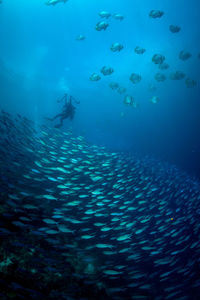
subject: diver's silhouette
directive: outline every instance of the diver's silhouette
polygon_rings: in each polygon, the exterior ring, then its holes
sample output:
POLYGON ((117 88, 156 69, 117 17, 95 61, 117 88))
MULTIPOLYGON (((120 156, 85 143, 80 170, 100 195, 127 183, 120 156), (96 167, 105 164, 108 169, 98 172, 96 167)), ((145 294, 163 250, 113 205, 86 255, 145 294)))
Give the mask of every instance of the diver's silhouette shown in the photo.
POLYGON ((69 94, 69 99, 68 101, 68 96, 67 94, 63 94, 65 95, 60 99, 57 101, 60 102, 64 101, 64 103, 63 107, 62 112, 58 114, 52 118, 47 118, 48 120, 53 121, 58 118, 60 118, 60 123, 59 123, 53 127, 59 128, 63 126, 63 121, 68 118, 71 120, 73 120, 75 113, 75 111, 76 107, 72 104, 72 100, 74 100, 78 105, 80 102, 76 100, 71 96, 69 94))

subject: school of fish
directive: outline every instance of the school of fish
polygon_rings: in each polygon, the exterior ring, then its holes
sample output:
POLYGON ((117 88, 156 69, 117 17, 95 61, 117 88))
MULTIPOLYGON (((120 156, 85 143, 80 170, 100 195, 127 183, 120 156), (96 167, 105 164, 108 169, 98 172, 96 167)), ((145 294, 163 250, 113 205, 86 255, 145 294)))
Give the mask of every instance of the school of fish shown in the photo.
POLYGON ((104 148, 89 144, 83 136, 74 137, 71 131, 64 132, 57 129, 44 126, 36 131, 32 122, 20 115, 14 116, 2 111, 0 115, 0 190, 1 194, 0 217, 0 295, 1 299, 97 299, 170 299, 189 300, 200 294, 200 242, 200 183, 175 167, 148 157, 109 152, 104 148))
MULTIPOLYGON (((174 80, 181 80, 185 79, 185 86, 188 88, 194 88, 198 85, 198 80, 186 75, 183 71, 176 70, 168 74, 164 73, 155 73, 153 79, 159 83, 166 81, 167 79, 174 80)), ((98 22, 95 27, 96 31, 104 31, 111 25, 107 22, 112 17, 113 19, 123 21, 125 17, 119 13, 112 14, 110 11, 103 10, 98 13, 98 15, 101 19, 105 19, 106 21, 102 20, 98 22)), ((162 71, 166 71, 171 67, 165 61, 165 56, 157 52, 152 58, 152 62, 158 65, 158 68, 162 71)), ((148 17, 152 19, 159 19, 166 15, 165 12, 157 9, 152 9, 149 13, 148 17)), ((118 42, 119 41, 114 41, 109 49, 113 52, 119 52, 126 47, 118 42)), ((180 60, 185 61, 189 59, 192 55, 189 51, 181 50, 178 57, 180 60)), ((176 34, 180 32, 182 28, 178 25, 170 24, 168 28, 171 33, 176 34)), ((146 53, 148 54, 148 50, 140 46, 136 45, 135 49, 133 50, 135 53, 140 55, 146 53)), ((98 73, 98 71, 94 71, 89 77, 90 81, 94 81, 93 82, 101 80, 101 77, 98 73)), ((99 71, 105 75, 111 75, 115 70, 111 67, 104 67, 99 71), (104 71, 104 68, 108 68, 104 71)), ((55 5, 62 2, 65 3, 69 0, 49 0, 45 3, 48 5, 55 5)), ((127 74, 127 80, 130 79, 134 83, 139 82, 144 78, 138 74, 139 78, 132 80, 132 74, 127 74)), ((85 35, 79 34, 76 38, 76 40, 81 41, 85 40, 85 35)), ((126 97, 134 97, 131 95, 125 95, 123 101, 126 105, 126 97)), ((139 106, 135 104, 135 100, 130 106, 135 108, 139 106)), ((113 90, 112 82, 108 84, 113 90)), ((199 59, 200 55, 198 52, 197 59, 199 59)), ((153 95, 153 97, 158 98, 158 95, 153 95)), ((149 100, 152 104, 152 97, 149 100)))

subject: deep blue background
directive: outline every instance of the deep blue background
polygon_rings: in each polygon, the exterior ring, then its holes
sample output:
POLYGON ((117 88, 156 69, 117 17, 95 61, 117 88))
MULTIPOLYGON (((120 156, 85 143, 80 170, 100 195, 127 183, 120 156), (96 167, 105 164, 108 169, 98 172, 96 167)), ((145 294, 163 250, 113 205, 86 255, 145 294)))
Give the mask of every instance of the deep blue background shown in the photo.
POLYGON ((75 134, 83 134, 90 142, 100 145, 104 145, 113 150, 133 152, 152 155, 157 158, 171 162, 190 173, 200 177, 200 89, 199 85, 200 69, 200 60, 197 55, 200 51, 200 22, 199 18, 200 4, 198 0, 151 1, 131 0, 69 0, 66 4, 60 3, 54 6, 46 6, 44 0, 4 0, 0 7, 0 108, 12 112, 24 114, 35 121, 36 125, 44 121, 44 116, 52 116, 60 111, 62 106, 56 100, 66 92, 70 93, 82 103, 77 108, 77 113, 73 122, 65 121, 65 128, 72 128, 75 134), (159 68, 151 62, 154 53, 162 53, 171 67, 165 72, 168 77, 166 81, 160 83, 155 81, 154 76, 159 68), (112 19, 107 19, 110 25, 106 31, 99 32, 95 30, 96 23, 101 20, 98 14, 102 10, 107 10, 111 13, 120 13, 125 17, 122 22, 112 19), (137 109, 125 106, 123 102, 123 96, 110 89, 108 84, 114 81, 127 88, 127 94, 132 95, 139 105, 137 109), (169 79, 169 74, 177 70, 185 72, 187 76, 198 81, 197 86, 191 89, 187 88, 184 81, 173 81, 169 79), (113 67, 115 71, 112 75, 104 77, 101 73, 102 80, 93 83, 88 79, 93 72, 99 72, 104 64, 113 67), (159 19, 151 19, 148 15, 151 9, 159 9, 165 12, 164 16, 159 19), (133 85, 129 79, 132 72, 140 73, 143 79, 139 84, 133 85), (115 42, 123 43, 124 49, 119 53, 113 53, 110 49, 110 45, 115 42), (189 51, 193 56, 187 61, 179 60, 178 55, 181 50, 189 51), (181 31, 174 35, 168 30, 171 24, 181 26, 181 31), (138 55, 133 51, 136 46, 144 47, 147 51, 142 55, 138 55), (160 100, 159 104, 154 105, 148 100, 154 95, 158 96, 160 100), (77 41, 75 37, 80 34, 86 35, 85 41, 77 41), (148 89, 151 83, 158 88, 154 93, 148 89), (125 117, 120 117, 123 111, 125 117))

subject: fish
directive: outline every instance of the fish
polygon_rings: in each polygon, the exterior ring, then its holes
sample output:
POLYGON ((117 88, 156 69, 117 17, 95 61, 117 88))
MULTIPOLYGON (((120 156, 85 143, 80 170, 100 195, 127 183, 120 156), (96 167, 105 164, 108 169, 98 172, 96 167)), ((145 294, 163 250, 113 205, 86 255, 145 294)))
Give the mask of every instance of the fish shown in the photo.
POLYGON ((107 11, 101 11, 100 13, 99 11, 99 16, 102 18, 106 18, 106 19, 110 17, 112 15, 107 11))
POLYGON ((109 25, 109 24, 103 21, 99 22, 95 25, 97 26, 94 28, 98 31, 106 30, 109 25))
POLYGON ((112 90, 116 90, 119 86, 119 84, 115 82, 111 82, 109 85, 109 86, 112 90))
POLYGON ((185 73, 181 71, 176 71, 170 74, 170 79, 175 80, 180 80, 184 78, 185 77, 185 73))
POLYGON ((185 79, 185 83, 187 87, 188 88, 192 88, 196 86, 197 85, 197 81, 193 79, 189 78, 187 78, 185 79))
POLYGON ((157 96, 153 96, 150 100, 151 103, 153 104, 157 104, 160 100, 157 96))
POLYGON ((180 32, 181 28, 180 26, 175 25, 171 25, 170 24, 169 29, 172 33, 176 33, 180 32))
POLYGON ((165 60, 165 56, 161 54, 154 54, 152 58, 152 61, 156 64, 163 64, 164 60, 165 60))
POLYGON ((154 77, 156 81, 161 82, 165 81, 166 80, 166 76, 164 74, 160 73, 156 73, 154 77))
POLYGON ((122 44, 118 43, 114 43, 112 44, 110 50, 111 48, 111 51, 115 52, 120 51, 124 48, 122 44))
POLYGON ((124 20, 124 16, 118 13, 116 13, 111 16, 116 20, 120 20, 120 21, 124 20))
POLYGON ((155 18, 153 19, 157 18, 161 18, 164 14, 164 12, 160 10, 151 10, 149 13, 149 17, 151 18, 155 18))
POLYGON ((129 105, 133 105, 134 99, 132 96, 128 95, 127 94, 124 98, 124 104, 129 105))
POLYGON ((179 55, 179 59, 183 60, 181 61, 186 61, 187 60, 191 57, 191 53, 183 50, 181 51, 180 51, 179 55))
POLYGON ((130 81, 134 84, 138 83, 142 80, 142 76, 136 73, 132 73, 129 79, 130 79, 130 81))
POLYGON ((117 275, 121 274, 123 273, 115 270, 104 270, 103 272, 104 274, 113 276, 114 274, 114 276, 117 275))
POLYGON ((136 46, 134 50, 136 52, 134 53, 141 54, 145 54, 143 53, 147 50, 146 49, 138 46, 136 46))
POLYGON ((97 73, 93 73, 90 77, 90 81, 99 81, 101 78, 97 73))
POLYGON ((85 36, 80 34, 80 36, 79 34, 76 38, 77 41, 82 41, 86 39, 86 37, 85 36))
POLYGON ((65 3, 69 0, 48 0, 46 3, 46 5, 49 5, 47 6, 51 5, 55 5, 62 2, 65 3))
POLYGON ((158 67, 160 70, 165 70, 169 68, 169 64, 168 64, 165 62, 161 63, 158 65, 158 67))
POLYGON ((126 92, 126 88, 120 86, 117 88, 117 92, 120 94, 124 94, 126 92))
POLYGON ((111 75, 114 71, 114 69, 112 68, 107 66, 103 66, 100 71, 104 76, 109 75, 111 75))

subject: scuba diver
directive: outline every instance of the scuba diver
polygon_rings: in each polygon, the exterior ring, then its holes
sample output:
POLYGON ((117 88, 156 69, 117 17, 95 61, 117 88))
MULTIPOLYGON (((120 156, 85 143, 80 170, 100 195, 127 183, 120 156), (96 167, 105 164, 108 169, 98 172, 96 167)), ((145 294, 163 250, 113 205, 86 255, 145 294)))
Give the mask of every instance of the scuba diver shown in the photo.
POLYGON ((67 119, 68 117, 71 120, 73 120, 75 113, 75 111, 76 107, 72 104, 72 100, 76 101, 74 102, 78 104, 81 103, 73 98, 75 97, 73 97, 69 95, 69 99, 68 101, 68 96, 67 94, 63 94, 65 95, 57 102, 61 102, 64 101, 64 105, 61 113, 57 114, 55 117, 51 118, 47 118, 48 120, 53 121, 58 118, 60 118, 60 123, 59 123, 53 127, 58 128, 59 128, 63 126, 63 120, 67 119))

